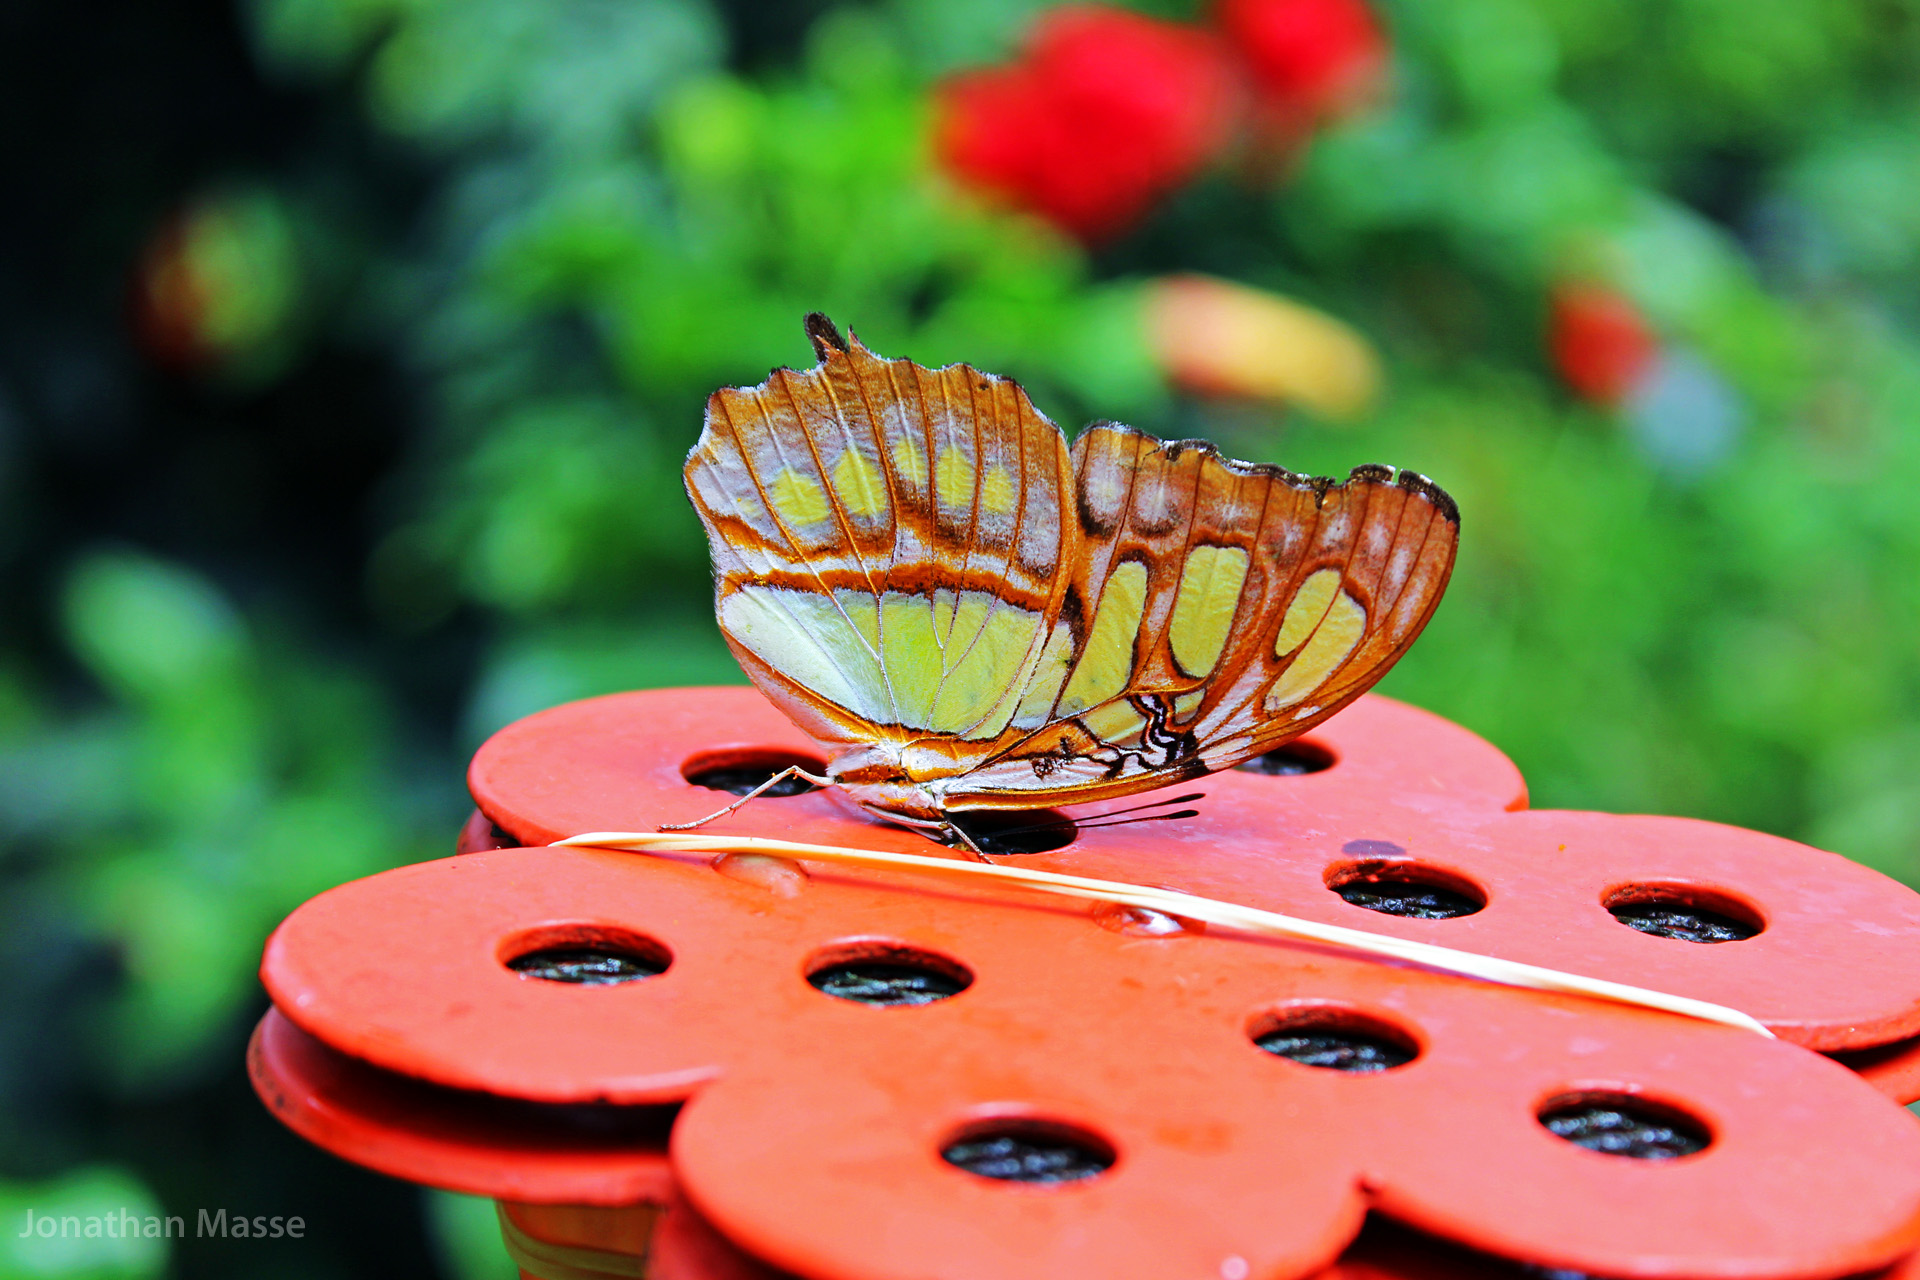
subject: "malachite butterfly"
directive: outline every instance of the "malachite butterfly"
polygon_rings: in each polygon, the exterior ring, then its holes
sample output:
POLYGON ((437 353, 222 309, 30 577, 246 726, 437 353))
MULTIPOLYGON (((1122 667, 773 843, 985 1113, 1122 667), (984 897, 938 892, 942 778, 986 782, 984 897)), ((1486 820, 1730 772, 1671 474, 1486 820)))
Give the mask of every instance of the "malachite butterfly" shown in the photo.
POLYGON ((1226 459, 1205 441, 1160 441, 1117 423, 1092 424, 1070 444, 1015 382, 959 364, 936 370, 876 355, 816 313, 805 322, 820 363, 806 372, 777 369, 761 385, 716 391, 685 469, 686 487, 710 537, 720 630, 752 682, 828 752, 823 778, 873 814, 970 844, 955 824, 969 814, 1111 799, 1222 771, 1279 747, 1332 715, 1376 682, 1417 637, 1441 598, 1455 558, 1459 518, 1454 500, 1423 476, 1378 465, 1356 467, 1344 483, 1226 459))

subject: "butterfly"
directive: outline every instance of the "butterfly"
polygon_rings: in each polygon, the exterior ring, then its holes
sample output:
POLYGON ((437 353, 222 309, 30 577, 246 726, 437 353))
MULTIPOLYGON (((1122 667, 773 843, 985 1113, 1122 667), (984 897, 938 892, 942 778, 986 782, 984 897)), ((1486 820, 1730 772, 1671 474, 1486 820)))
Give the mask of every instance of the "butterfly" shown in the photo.
POLYGON ((819 362, 807 372, 776 368, 761 385, 717 390, 685 467, 685 486, 710 539, 720 631, 753 684, 829 753, 823 776, 791 770, 815 785, 835 787, 875 816, 969 846, 960 816, 1124 797, 1229 768, 1289 741, 1335 713, 1377 681, 1417 637, 1439 602, 1455 561, 1457 504, 1426 477, 1377 465, 1356 467, 1344 483, 1226 459, 1204 440, 1161 441, 1118 423, 1092 424, 1072 444, 1013 381, 958 364, 936 370, 876 355, 816 312, 804 322, 819 362))

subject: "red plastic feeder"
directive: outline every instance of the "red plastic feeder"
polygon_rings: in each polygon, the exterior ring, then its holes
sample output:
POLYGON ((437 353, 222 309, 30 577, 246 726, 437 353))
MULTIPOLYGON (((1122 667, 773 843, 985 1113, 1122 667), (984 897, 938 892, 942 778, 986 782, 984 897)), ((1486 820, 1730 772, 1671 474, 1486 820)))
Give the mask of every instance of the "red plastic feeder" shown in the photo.
MULTIPOLYGON (((1779 1039, 1662 1012, 1487 983, 1344 951, 915 870, 857 870, 816 862, 501 845, 691 820, 790 762, 819 766, 819 750, 749 688, 619 694, 553 709, 502 730, 475 757, 464 856, 398 869, 324 893, 292 915, 270 942, 262 972, 275 1004, 252 1047, 255 1085, 291 1127, 339 1155, 408 1179, 499 1198, 508 1242, 529 1276, 1015 1277, 1040 1274, 1236 1280, 1493 1275, 1516 1264, 1620 1277, 1838 1277, 1913 1266, 1920 1235, 1920 1128, 1896 1103, 1920 1093, 1920 894, 1836 856, 1765 835, 1684 819, 1531 811, 1516 768, 1484 741, 1428 713, 1370 696, 1276 756, 1203 780, 1197 818, 1075 828, 1110 805, 1069 811, 1007 841, 1051 846, 1005 862, 1175 890, 1708 1000, 1758 1017, 1779 1039)), ((876 823, 829 791, 755 800, 712 831, 939 856, 920 836, 876 823)))

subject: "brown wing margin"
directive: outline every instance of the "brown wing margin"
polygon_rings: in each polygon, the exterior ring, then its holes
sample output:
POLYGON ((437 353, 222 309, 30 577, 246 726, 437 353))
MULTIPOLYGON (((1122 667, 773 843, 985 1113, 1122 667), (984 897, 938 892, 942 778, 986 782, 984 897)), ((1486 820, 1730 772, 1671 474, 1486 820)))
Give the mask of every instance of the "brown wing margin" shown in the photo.
POLYGON ((1345 482, 1225 458, 1206 440, 1162 441, 1121 424, 1098 423, 1085 430, 1074 445, 1077 515, 1083 555, 1072 571, 1070 615, 1087 627, 1097 618, 1107 582, 1121 563, 1136 562, 1146 567, 1145 597, 1131 635, 1131 664, 1123 685, 1127 694, 1203 694, 1203 702, 1179 718, 1190 725, 1211 724, 1230 714, 1241 729, 1266 716, 1246 709, 1289 664, 1271 646, 1302 584, 1322 569, 1339 569, 1345 587, 1367 611, 1368 631, 1337 671, 1339 690, 1369 669, 1376 680, 1420 632, 1444 588, 1457 539, 1458 509, 1449 495, 1422 475, 1376 465, 1356 467, 1345 482), (1196 550, 1221 548, 1245 554, 1245 578, 1223 621, 1224 645, 1208 670, 1190 670, 1178 658, 1171 633, 1184 570, 1196 550))
POLYGON ((1197 718, 1200 756, 1209 771, 1226 768, 1285 743, 1326 720, 1375 684, 1409 648, 1435 612, 1450 578, 1458 543, 1459 511, 1452 497, 1424 476, 1381 466, 1357 467, 1342 485, 1319 480, 1313 535, 1291 567, 1284 589, 1262 620, 1236 637, 1236 652, 1222 664, 1243 667, 1244 674, 1230 682, 1231 695, 1209 705, 1197 718), (1358 643, 1305 691, 1279 707, 1271 705, 1272 692, 1286 680, 1295 663, 1306 660, 1310 642, 1297 643, 1284 657, 1273 652, 1277 637, 1302 586, 1323 569, 1339 569, 1341 593, 1366 612, 1358 643))

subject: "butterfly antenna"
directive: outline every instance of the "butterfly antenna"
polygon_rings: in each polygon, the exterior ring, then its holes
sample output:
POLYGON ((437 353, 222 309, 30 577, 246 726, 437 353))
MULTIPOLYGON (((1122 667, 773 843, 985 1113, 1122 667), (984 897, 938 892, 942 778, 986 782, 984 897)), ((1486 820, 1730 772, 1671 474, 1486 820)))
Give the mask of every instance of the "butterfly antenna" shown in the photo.
POLYGON ((1111 810, 1098 814, 1089 815, 1089 820, 1102 820, 1124 814, 1141 812, 1146 810, 1174 805, 1188 804, 1205 798, 1205 793, 1195 792, 1172 797, 1167 799, 1153 801, 1127 809, 1111 810))
MULTIPOLYGON (((1137 806, 1090 815, 1086 819, 1078 821, 1062 817, 1026 826, 995 831, 996 836, 1009 836, 1047 830, 1058 830, 1065 827, 1083 830, 1106 825, 1126 825, 1122 823, 1110 823, 1105 820, 1172 805, 1190 803, 1204 798, 1205 793, 1190 793, 1162 800, 1156 800, 1137 806)), ((1195 816, 1198 810, 1187 810, 1183 812, 1129 820, 1140 821, 1195 816)))
POLYGON ((832 321, 822 312, 810 312, 804 318, 804 327, 819 360, 826 361, 831 352, 848 352, 848 344, 832 321))
POLYGON ((1126 817, 1113 822, 1096 822, 1079 824, 1078 829, 1083 831, 1137 824, 1151 821, 1174 820, 1198 816, 1200 811, 1196 809, 1187 809, 1161 814, 1150 814, 1126 817))
POLYGON ((732 803, 706 816, 691 822, 671 824, 661 824, 657 829, 661 831, 677 831, 697 828, 730 814, 776 785, 796 776, 819 788, 833 785, 830 779, 813 775, 798 766, 792 766, 774 774, 732 803))

